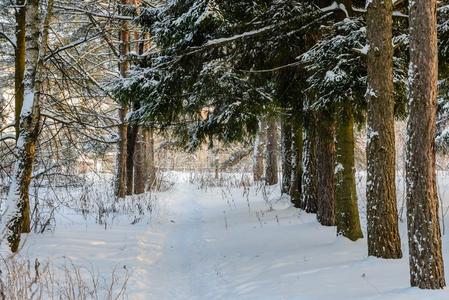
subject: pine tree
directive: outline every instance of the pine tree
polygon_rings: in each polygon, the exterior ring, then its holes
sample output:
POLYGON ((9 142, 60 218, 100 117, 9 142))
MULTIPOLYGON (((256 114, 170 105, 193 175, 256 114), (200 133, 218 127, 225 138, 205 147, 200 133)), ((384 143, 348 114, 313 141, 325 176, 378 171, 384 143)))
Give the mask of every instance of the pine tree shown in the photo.
POLYGON ((302 162, 303 167, 302 182, 301 208, 310 213, 317 213, 318 207, 318 199, 317 186, 318 180, 317 175, 317 136, 315 112, 312 110, 305 113, 306 116, 304 122, 304 140, 302 162))
POLYGON ((303 133, 302 118, 293 120, 293 172, 291 185, 289 194, 290 194, 292 204, 297 208, 301 208, 302 183, 301 185, 303 167, 302 163, 303 149, 303 133))
MULTIPOLYGON (((132 195, 134 191, 134 182, 135 178, 134 178, 136 151, 139 136, 138 135, 139 129, 139 125, 135 124, 129 124, 127 130, 127 135, 126 142, 127 140, 126 149, 126 195, 132 195)), ((134 104, 133 111, 137 110, 139 106, 134 104)))
POLYGON ((393 5, 391 0, 375 0, 370 2, 367 7, 367 20, 368 56, 367 68, 368 74, 368 89, 366 94, 368 107, 367 112, 367 216, 368 238, 368 255, 385 258, 402 258, 401 243, 399 234, 396 195, 395 172, 395 146, 394 109, 395 105, 393 91, 393 48, 392 37, 392 15, 393 5))
POLYGON ((438 213, 438 203, 436 181, 435 158, 435 136, 438 64, 436 0, 418 0, 410 2, 410 56, 409 79, 409 102, 408 106, 409 114, 407 125, 408 136, 407 151, 406 175, 407 185, 407 216, 410 265, 411 285, 425 289, 439 289, 445 286, 445 281, 440 228, 438 213))
MULTIPOLYGON (((337 227, 337 232, 353 240, 357 239, 362 237, 358 211, 355 177, 354 152, 354 127, 355 121, 362 122, 365 104, 363 98, 366 87, 366 71, 363 57, 353 49, 362 49, 366 41, 366 33, 361 19, 353 18, 347 18, 329 27, 329 32, 313 47, 302 56, 303 61, 306 65, 310 75, 308 81, 314 101, 311 105, 319 112, 326 112, 329 119, 320 120, 324 124, 318 131, 320 141, 318 146, 319 156, 334 149, 329 143, 333 143, 331 123, 336 122, 336 148, 335 165, 330 172, 335 172, 335 220, 337 227)), ((319 203, 318 219, 325 224, 332 224, 332 211, 321 211, 319 203)), ((319 182, 318 187, 324 183, 326 187, 333 182, 329 175, 319 173, 317 177, 325 182, 319 182)), ((332 209, 332 204, 325 202, 320 206, 332 209)), ((329 172, 329 165, 318 166, 329 172)), ((327 196, 324 201, 333 201, 332 196, 327 196)), ((332 161, 332 152, 327 158, 332 161)))
POLYGON ((261 181, 264 175, 264 151, 266 140, 266 131, 264 130, 266 126, 264 121, 260 121, 254 143, 253 162, 253 180, 256 182, 261 181))
POLYGON ((133 169, 134 173, 133 175, 134 179, 134 185, 133 190, 135 194, 141 194, 145 192, 145 188, 147 180, 147 169, 149 166, 147 165, 146 154, 148 150, 147 147, 148 134, 148 130, 144 127, 140 127, 137 136, 136 147, 134 155, 133 165, 134 165, 133 169))
MULTIPOLYGON (((125 119, 128 113, 128 106, 126 101, 121 101, 118 111, 118 116, 121 124, 118 127, 118 135, 119 139, 117 147, 116 168, 115 181, 114 181, 116 197, 121 198, 125 197, 127 190, 127 148, 128 143, 127 139, 128 133, 128 125, 125 119)), ((119 69, 122 80, 128 76, 129 68, 129 63, 126 57, 128 55, 130 42, 128 22, 127 20, 121 21, 120 36, 120 58, 119 69)), ((128 0, 120 0, 123 6, 128 4, 128 0)))
POLYGON ((267 133, 266 151, 265 178, 265 183, 268 185, 274 185, 278 183, 278 157, 277 152, 278 143, 277 139, 278 133, 277 134, 278 129, 276 120, 268 120, 266 129, 267 133))
POLYGON ((323 111, 318 113, 319 122, 317 124, 317 193, 319 197, 317 205, 317 218, 320 223, 325 226, 336 226, 335 211, 335 160, 336 156, 335 137, 335 123, 333 113, 327 111, 323 111))
POLYGON ((292 170, 293 172, 292 165, 292 140, 293 136, 292 127, 290 123, 286 118, 282 118, 281 123, 281 143, 282 151, 281 155, 282 167, 282 177, 281 194, 288 194, 290 190, 292 179, 292 170))
POLYGON ((338 117, 336 135, 337 142, 336 149, 336 165, 335 169, 336 191, 336 214, 337 234, 340 234, 354 241, 363 237, 358 210, 356 185, 355 176, 354 151, 355 142, 354 141, 354 118, 351 105, 347 104, 342 106, 341 110, 338 117))
POLYGON ((242 72, 242 70, 259 69, 287 64, 294 62, 299 49, 304 43, 306 31, 315 31, 316 17, 323 14, 316 7, 307 2, 297 1, 256 1, 258 5, 247 2, 221 2, 198 0, 171 1, 159 8, 145 8, 138 19, 139 23, 152 33, 152 38, 157 47, 151 54, 144 57, 126 80, 121 80, 111 88, 116 95, 132 101, 136 100, 142 102, 142 108, 130 115, 130 122, 148 122, 154 124, 159 128, 172 131, 178 139, 179 144, 192 151, 211 137, 226 143, 237 141, 244 141, 255 134, 260 116, 279 111, 280 102, 273 87, 275 81, 273 72, 242 72), (197 114, 204 108, 208 109, 207 118, 199 119, 197 114))

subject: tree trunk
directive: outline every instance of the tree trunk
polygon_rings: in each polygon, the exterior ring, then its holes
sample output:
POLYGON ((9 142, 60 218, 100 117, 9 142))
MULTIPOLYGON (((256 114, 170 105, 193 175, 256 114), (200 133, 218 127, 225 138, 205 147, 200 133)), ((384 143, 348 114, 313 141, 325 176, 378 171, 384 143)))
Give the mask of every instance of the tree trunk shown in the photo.
POLYGON ((24 78, 24 100, 21 112, 19 126, 19 136, 16 144, 15 151, 17 159, 14 165, 11 184, 9 189, 2 226, 2 234, 6 237, 12 252, 17 252, 20 242, 21 233, 29 229, 30 208, 29 201, 29 188, 32 177, 32 173, 38 136, 40 129, 40 101, 43 77, 43 58, 46 53, 50 20, 52 16, 53 6, 53 0, 48 1, 46 16, 43 23, 42 36, 40 40, 39 0, 30 1, 26 3, 26 22, 27 26, 26 45, 27 50, 26 61, 27 68, 24 78), (24 220, 28 217, 28 221, 24 220))
POLYGON ((290 190, 291 202, 296 208, 300 208, 300 204, 302 191, 301 192, 302 168, 303 170, 302 164, 303 142, 303 133, 302 122, 299 118, 293 121, 293 132, 294 136, 293 141, 293 172, 291 186, 290 190))
MULTIPOLYGON (((118 127, 118 133, 119 139, 117 147, 116 167, 115 182, 115 194, 117 198, 124 198, 126 194, 126 181, 127 159, 127 136, 128 126, 125 119, 128 112, 128 106, 121 102, 118 112, 118 116, 121 124, 118 127)), ((128 21, 124 20, 121 25, 120 34, 120 62, 119 64, 120 74, 122 78, 126 78, 128 74, 129 64, 126 58, 128 54, 130 41, 129 34, 128 21)), ((121 0, 122 5, 128 5, 128 0, 121 0)))
MULTIPOLYGON (((20 118, 24 100, 24 81, 26 61, 26 6, 24 0, 17 0, 16 3, 17 7, 15 16, 16 20, 16 38, 15 61, 15 120, 16 140, 17 142, 20 132, 20 118)), ((31 232, 31 218, 29 197, 26 197, 23 207, 22 218, 23 218, 22 233, 27 233, 31 232)))
POLYGON ((316 213, 318 208, 317 179, 317 169, 316 161, 317 163, 316 132, 316 127, 315 116, 313 112, 309 111, 304 123, 304 142, 302 160, 303 169, 302 180, 302 191, 301 208, 310 213, 316 213))
POLYGON ((127 143, 127 124, 125 120, 128 110, 126 105, 122 105, 119 109, 119 116, 120 124, 118 128, 119 139, 117 149, 116 168, 115 189, 115 193, 116 197, 120 198, 124 198, 126 194, 126 160, 127 154, 126 149, 127 143))
POLYGON ((263 121, 259 121, 259 129, 256 138, 254 142, 253 167, 253 178, 255 182, 261 181, 263 177, 264 173, 264 150, 266 142, 266 123, 263 121))
POLYGON ((349 103, 342 107, 339 118, 337 128, 337 152, 335 172, 336 180, 336 212, 337 234, 342 235, 353 241, 363 237, 360 224, 357 201, 355 174, 354 153, 354 118, 349 103))
POLYGON ((368 53, 368 90, 366 96, 368 105, 367 122, 367 216, 368 242, 368 255, 384 258, 402 258, 401 243, 399 234, 396 195, 395 172, 395 140, 394 117, 393 78, 393 51, 392 36, 392 0, 372 0, 367 7, 367 32, 370 47, 368 53))
MULTIPOLYGON (((4 128, 4 127, 6 124, 7 120, 7 116, 8 114, 5 108, 7 104, 7 101, 3 95, 3 92, 1 86, 0 88, 0 128, 4 128)), ((1 136, 1 132, 0 134, 1 136)))
POLYGON ((336 158, 335 135, 335 121, 332 113, 324 112, 320 112, 317 124, 317 192, 318 196, 317 211, 317 218, 320 223, 325 226, 336 226, 335 205, 335 162, 336 158))
POLYGON ((265 177, 265 183, 270 186, 278 183, 278 178, 277 145, 277 125, 276 120, 269 120, 267 124, 267 133, 266 154, 265 177))
POLYGON ((214 178, 218 180, 219 179, 220 171, 220 163, 219 148, 214 148, 216 149, 211 149, 213 160, 212 167, 213 165, 214 171, 214 178))
POLYGON ((407 124, 408 135, 406 168, 407 196, 407 216, 411 285, 424 289, 439 289, 445 287, 445 281, 438 207, 435 162, 435 144, 438 60, 437 35, 436 0, 415 0, 410 3, 410 41, 409 102, 408 106, 409 116, 407 124))
POLYGON ((282 163, 282 179, 281 194, 288 194, 290 190, 292 177, 292 170, 293 172, 292 163, 292 126, 288 120, 283 119, 281 123, 281 129, 282 153, 281 157, 282 163))
POLYGON ((16 138, 17 140, 19 135, 20 129, 20 117, 24 99, 24 88, 23 84, 25 72, 26 50, 26 9, 25 0, 16 0, 16 12, 15 16, 16 20, 16 38, 15 61, 15 122, 16 138))
POLYGON ((148 135, 147 131, 144 127, 140 127, 137 137, 136 146, 134 154, 134 194, 141 194, 145 192, 145 185, 147 180, 146 163, 146 151, 147 135, 148 135))
POLYGON ((154 139, 154 130, 151 128, 147 129, 145 129, 146 133, 146 149, 145 154, 146 154, 145 158, 146 164, 145 168, 147 175, 146 173, 147 182, 146 180, 147 185, 147 189, 149 189, 153 188, 156 184, 156 169, 155 162, 154 139))
POLYGON ((139 125, 128 125, 127 135, 126 166, 126 195, 133 195, 134 180, 135 154, 136 146, 138 139, 139 125))

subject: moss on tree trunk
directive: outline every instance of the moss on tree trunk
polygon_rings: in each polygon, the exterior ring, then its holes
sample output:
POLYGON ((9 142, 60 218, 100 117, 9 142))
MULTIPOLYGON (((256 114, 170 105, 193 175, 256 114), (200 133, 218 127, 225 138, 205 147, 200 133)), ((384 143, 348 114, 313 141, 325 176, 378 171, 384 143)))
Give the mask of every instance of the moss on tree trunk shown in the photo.
POLYGON ((355 176, 354 149, 354 118, 351 109, 349 105, 345 105, 342 109, 337 124, 337 151, 335 171, 336 181, 336 212, 337 234, 342 235, 354 241, 363 237, 361 229, 358 209, 355 176))

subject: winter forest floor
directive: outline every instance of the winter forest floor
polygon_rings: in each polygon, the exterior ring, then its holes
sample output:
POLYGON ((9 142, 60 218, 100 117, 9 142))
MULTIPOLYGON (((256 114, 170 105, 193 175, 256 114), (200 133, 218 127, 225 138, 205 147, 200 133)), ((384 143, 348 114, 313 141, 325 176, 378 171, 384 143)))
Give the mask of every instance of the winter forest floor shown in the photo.
MULTIPOLYGON (((238 187, 232 184, 214 188, 198 187, 205 184, 203 178, 192 182, 187 174, 174 173, 169 176, 175 183, 170 190, 145 196, 152 199, 151 216, 140 217, 120 216, 106 216, 100 224, 94 216, 85 216, 70 209, 60 209, 55 213, 56 225, 53 231, 42 234, 32 234, 25 239, 20 256, 43 259, 49 258, 54 265, 70 262, 104 278, 110 277, 114 269, 119 282, 129 276, 126 289, 128 299, 170 300, 177 299, 320 299, 338 300, 343 299, 405 299, 449 299, 449 288, 442 291, 423 291, 409 287, 409 280, 407 255, 402 260, 384 260, 367 257, 366 238, 353 243, 344 238, 334 236, 337 230, 320 226, 315 220, 315 216, 300 211, 290 206, 288 198, 280 196, 279 187, 238 187)), ((444 211, 449 203, 449 176, 440 177, 440 195, 446 204, 444 211)), ((443 238, 443 248, 447 270, 449 270, 449 232, 443 238)), ((365 224, 363 185, 359 184, 359 199, 362 223, 365 224)), ((407 253, 406 225, 401 221, 401 229, 403 252, 407 253)), ((399 206, 402 206, 403 184, 398 182, 399 206)), ((359 183, 364 182, 363 175, 359 175, 359 183)), ((233 182, 238 182, 241 175, 237 175, 233 182)))

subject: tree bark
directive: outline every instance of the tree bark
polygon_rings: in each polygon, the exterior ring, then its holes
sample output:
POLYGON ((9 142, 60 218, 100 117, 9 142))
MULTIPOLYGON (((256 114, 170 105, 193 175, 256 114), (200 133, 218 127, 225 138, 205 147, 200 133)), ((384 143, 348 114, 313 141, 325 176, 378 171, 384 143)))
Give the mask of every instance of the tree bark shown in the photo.
MULTIPOLYGON (((20 118, 24 100, 24 81, 26 62, 26 6, 24 0, 16 0, 16 12, 15 16, 16 20, 16 38, 15 61, 15 120, 16 140, 17 142, 20 132, 20 118)), ((27 233, 31 232, 31 216, 29 198, 26 196, 22 214, 23 221, 22 228, 22 233, 27 233)))
POLYGON ((408 136, 406 170, 407 194, 407 214, 410 274, 411 285, 424 289, 442 289, 445 285, 445 280, 438 207, 435 161, 435 143, 437 92, 438 64, 436 0, 416 0, 410 2, 410 52, 408 120, 407 125, 408 136))
POLYGON ((290 190, 291 202, 296 208, 300 208, 301 196, 302 193, 301 188, 302 188, 301 184, 303 167, 302 164, 303 142, 303 133, 302 120, 299 118, 293 121, 293 163, 293 172, 291 186, 290 190))
POLYGON ((42 38, 40 39, 41 32, 39 16, 39 0, 29 0, 26 5, 26 24, 27 28, 26 39, 26 72, 24 78, 24 100, 21 112, 19 126, 19 136, 16 144, 15 151, 17 159, 14 165, 11 184, 9 189, 2 226, 2 233, 6 238, 12 252, 17 252, 20 244, 21 233, 28 230, 25 226, 29 227, 25 218, 30 218, 29 192, 29 188, 32 178, 32 173, 35 157, 36 147, 40 130, 40 102, 43 77, 43 67, 44 63, 43 59, 46 53, 50 20, 52 16, 53 8, 53 0, 48 0, 46 16, 42 26, 42 38))
POLYGON ((366 95, 368 106, 367 123, 367 211, 368 255, 384 258, 402 258, 401 243, 399 234, 396 195, 395 172, 395 139, 394 116, 393 79, 393 46, 392 41, 392 16, 393 6, 391 0, 372 0, 367 7, 367 34, 370 47, 368 53, 368 90, 366 95))
POLYGON ((141 194, 145 192, 145 187, 147 179, 146 164, 146 157, 147 145, 146 147, 148 131, 144 127, 140 127, 137 137, 136 146, 134 154, 134 194, 141 194))
POLYGON ((135 157, 135 152, 137 144, 138 139, 139 125, 128 125, 127 135, 126 156, 126 195, 133 195, 134 179, 135 157))
POLYGON ((255 182, 261 181, 264 175, 264 150, 266 142, 266 125, 265 121, 259 121, 259 128, 254 143, 253 166, 253 178, 255 182))
POLYGON ((7 103, 7 102, 3 94, 2 88, 0 86, 0 128, 4 128, 4 127, 6 124, 7 120, 7 116, 8 114, 4 108, 6 107, 7 103))
POLYGON ((292 178, 292 173, 293 169, 292 164, 292 127, 289 121, 285 119, 282 119, 281 124, 281 130, 282 152, 281 156, 282 166, 282 177, 281 194, 288 194, 290 190, 292 178))
MULTIPOLYGON (((115 182, 115 194, 117 198, 124 198, 126 194, 126 180, 127 158, 127 137, 128 125, 125 119, 128 112, 128 106, 124 103, 120 103, 120 106, 118 110, 118 116, 121 124, 118 127, 118 133, 119 139, 117 147, 116 167, 115 182)), ((120 62, 119 64, 120 74, 122 78, 126 78, 128 74, 129 64, 126 58, 128 54, 130 41, 129 34, 128 21, 123 20, 121 24, 120 35, 120 62)), ((128 0, 121 0, 122 5, 128 5, 128 0)))
POLYGON ((357 200, 355 174, 354 151, 354 118, 351 109, 350 104, 345 104, 342 107, 338 121, 337 130, 337 152, 335 172, 336 180, 336 212, 337 234, 342 235, 353 241, 363 237, 360 224, 357 200))
POLYGON ((335 135, 335 122, 333 114, 328 112, 319 112, 318 115, 319 122, 317 122, 317 192, 318 196, 317 211, 317 218, 320 223, 325 226, 336 226, 335 206, 336 204, 335 195, 335 162, 336 158, 335 135))
POLYGON ((146 144, 145 159, 146 163, 145 168, 147 174, 146 175, 146 181, 147 189, 151 189, 155 186, 157 182, 155 181, 157 180, 156 175, 155 156, 154 143, 154 130, 151 128, 145 129, 146 131, 146 144))
POLYGON ((19 135, 20 129, 20 117, 24 99, 24 88, 23 84, 25 72, 26 52, 26 9, 25 0, 16 0, 16 6, 17 6, 15 15, 16 21, 16 38, 15 61, 15 119, 16 141, 19 135))
POLYGON ((277 125, 276 120, 270 120, 267 122, 267 126, 266 131, 267 131, 266 154, 265 177, 265 183, 270 186, 278 183, 278 173, 277 150, 277 125))
POLYGON ((301 208, 310 213, 316 213, 318 208, 317 179, 317 164, 316 166, 317 159, 316 136, 316 125, 314 112, 309 111, 304 121, 304 142, 302 160, 303 169, 302 178, 302 189, 301 208))
POLYGON ((116 167, 115 184, 115 193, 116 197, 120 198, 124 198, 126 194, 126 160, 127 154, 126 150, 127 140, 127 124, 125 121, 126 116, 128 112, 126 105, 121 105, 118 112, 120 123, 118 127, 118 131, 119 139, 117 149, 116 167))

